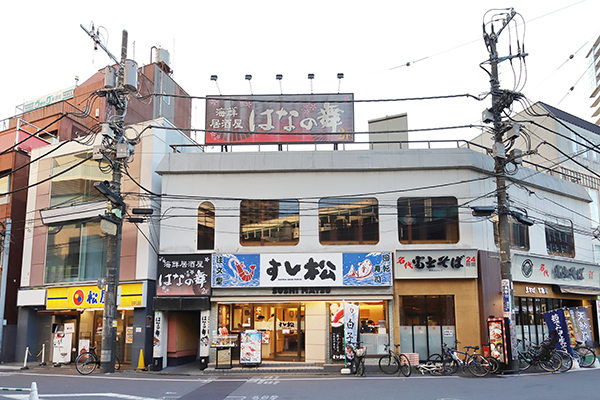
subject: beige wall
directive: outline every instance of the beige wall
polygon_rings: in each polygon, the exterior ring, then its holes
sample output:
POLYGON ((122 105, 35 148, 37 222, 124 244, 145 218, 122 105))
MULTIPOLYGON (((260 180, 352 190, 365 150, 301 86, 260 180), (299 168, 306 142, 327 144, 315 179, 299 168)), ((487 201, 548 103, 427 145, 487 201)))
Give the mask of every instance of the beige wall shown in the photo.
MULTIPOLYGON (((430 279, 426 280, 396 280, 394 287, 395 296, 406 295, 453 295, 454 299, 456 328, 456 339, 462 343, 457 348, 468 345, 481 346, 479 320, 480 322, 479 301, 477 282, 475 279, 430 279)), ((400 343, 399 332, 400 332, 399 317, 399 310, 393 309, 394 319, 395 343, 400 343)))
POLYGON ((322 363, 326 363, 326 355, 328 331, 328 309, 325 302, 307 302, 305 305, 305 362, 322 363))

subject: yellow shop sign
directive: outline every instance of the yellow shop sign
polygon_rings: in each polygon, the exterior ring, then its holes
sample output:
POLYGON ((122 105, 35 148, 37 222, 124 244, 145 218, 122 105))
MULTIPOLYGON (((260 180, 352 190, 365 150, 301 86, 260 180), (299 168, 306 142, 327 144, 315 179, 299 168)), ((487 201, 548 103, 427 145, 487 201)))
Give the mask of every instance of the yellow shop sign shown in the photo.
MULTIPOLYGON (((104 308, 104 302, 105 290, 93 285, 88 286, 49 288, 47 291, 47 298, 46 307, 48 310, 59 309, 77 309, 100 308, 104 308)), ((144 283, 132 283, 128 284, 123 284, 118 286, 117 305, 120 307, 142 307, 144 296, 144 283)))

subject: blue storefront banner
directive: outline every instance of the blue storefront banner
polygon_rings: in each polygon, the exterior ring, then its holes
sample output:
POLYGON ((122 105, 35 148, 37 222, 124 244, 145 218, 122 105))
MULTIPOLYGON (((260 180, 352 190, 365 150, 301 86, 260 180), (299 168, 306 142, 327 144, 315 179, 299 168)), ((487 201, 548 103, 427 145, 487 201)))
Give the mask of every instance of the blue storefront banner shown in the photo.
POLYGON ((547 325, 552 338, 552 332, 555 331, 557 336, 555 347, 556 348, 561 350, 568 351, 572 356, 573 352, 571 346, 570 334, 565 315, 564 309, 558 309, 543 314, 544 319, 547 325))
POLYGON ((218 254, 213 256, 213 264, 212 287, 258 287, 260 283, 260 254, 218 254))
POLYGON ((391 286, 392 282, 392 254, 386 252, 380 253, 343 253, 343 280, 344 286, 391 286))
POLYGON ((303 254, 293 253, 265 254, 213 254, 212 288, 226 287, 325 287, 392 286, 392 252, 376 252, 372 253, 307 253, 303 254))

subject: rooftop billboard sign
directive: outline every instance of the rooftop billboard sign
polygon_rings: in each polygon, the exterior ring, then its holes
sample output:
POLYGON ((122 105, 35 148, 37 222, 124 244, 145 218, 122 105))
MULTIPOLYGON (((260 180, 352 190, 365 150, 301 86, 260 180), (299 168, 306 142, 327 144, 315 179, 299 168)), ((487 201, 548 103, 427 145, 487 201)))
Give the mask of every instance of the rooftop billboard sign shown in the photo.
POLYGON ((206 118, 205 122, 206 136, 205 143, 210 144, 262 143, 301 143, 354 142, 353 94, 310 94, 308 95, 264 95, 242 96, 208 96, 206 102, 206 118))

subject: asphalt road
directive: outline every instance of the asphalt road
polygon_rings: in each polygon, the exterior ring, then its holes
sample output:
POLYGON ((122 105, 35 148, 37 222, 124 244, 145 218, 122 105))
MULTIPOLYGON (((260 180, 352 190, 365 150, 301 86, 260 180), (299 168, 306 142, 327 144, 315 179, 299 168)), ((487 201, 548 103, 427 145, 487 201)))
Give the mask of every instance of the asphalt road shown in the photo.
MULTIPOLYGON (((0 387, 30 388, 33 381, 37 383, 39 399, 65 399, 76 398, 97 400, 110 399, 143 400, 174 399, 235 400, 371 399, 450 400, 511 400, 516 399, 541 400, 574 398, 589 399, 599 398, 597 382, 600 378, 600 369, 585 369, 563 373, 541 373, 475 378, 468 375, 443 377, 414 375, 409 378, 377 375, 364 377, 330 375, 324 376, 255 375, 234 377, 161 375, 149 373, 124 372, 113 374, 97 374, 82 376, 60 371, 43 371, 37 370, 0 372, 0 387)), ((0 399, 29 399, 27 392, 16 392, 0 391, 0 399)))

